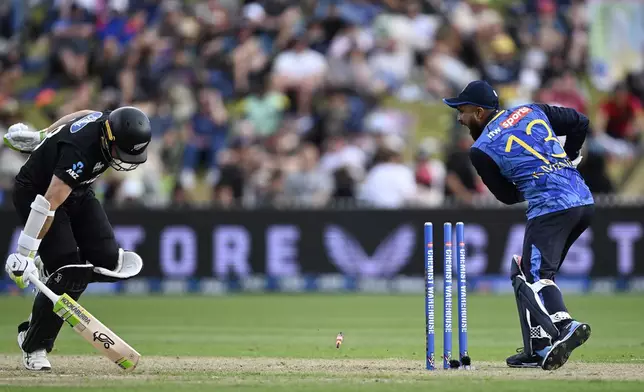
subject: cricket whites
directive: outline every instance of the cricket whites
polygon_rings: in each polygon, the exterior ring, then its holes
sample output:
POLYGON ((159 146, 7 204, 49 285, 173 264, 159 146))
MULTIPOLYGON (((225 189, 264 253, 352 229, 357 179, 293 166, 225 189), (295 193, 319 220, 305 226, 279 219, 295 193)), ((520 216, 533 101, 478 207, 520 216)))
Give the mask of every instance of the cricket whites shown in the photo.
POLYGON ((54 305, 53 310, 58 316, 66 322, 79 334, 100 352, 124 370, 131 371, 135 369, 140 359, 140 354, 92 315, 73 299, 66 294, 61 296, 57 295, 52 291, 34 275, 30 275, 28 278, 38 289, 50 299, 54 305))

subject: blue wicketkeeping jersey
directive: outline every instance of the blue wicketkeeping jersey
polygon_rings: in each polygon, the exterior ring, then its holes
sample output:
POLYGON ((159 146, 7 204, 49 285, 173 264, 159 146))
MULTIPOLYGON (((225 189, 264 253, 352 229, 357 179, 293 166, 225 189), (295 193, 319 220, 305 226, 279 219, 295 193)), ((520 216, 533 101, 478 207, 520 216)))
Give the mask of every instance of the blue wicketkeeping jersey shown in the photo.
POLYGON ((527 215, 528 219, 553 212, 594 203, 591 192, 580 174, 567 157, 544 112, 537 105, 524 105, 503 111, 491 120, 473 146, 487 154, 495 161, 504 177, 515 184, 528 204, 527 215))

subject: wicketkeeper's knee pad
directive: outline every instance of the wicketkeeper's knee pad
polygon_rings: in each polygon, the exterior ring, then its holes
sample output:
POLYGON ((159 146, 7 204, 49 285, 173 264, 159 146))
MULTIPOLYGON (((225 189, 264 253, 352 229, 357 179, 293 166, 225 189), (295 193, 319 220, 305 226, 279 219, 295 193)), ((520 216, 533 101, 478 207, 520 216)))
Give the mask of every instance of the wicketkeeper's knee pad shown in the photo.
POLYGON ((94 267, 93 272, 92 281, 97 282, 115 282, 129 279, 139 274, 143 266, 142 258, 136 253, 119 249, 116 267, 114 270, 110 270, 100 267, 94 267))

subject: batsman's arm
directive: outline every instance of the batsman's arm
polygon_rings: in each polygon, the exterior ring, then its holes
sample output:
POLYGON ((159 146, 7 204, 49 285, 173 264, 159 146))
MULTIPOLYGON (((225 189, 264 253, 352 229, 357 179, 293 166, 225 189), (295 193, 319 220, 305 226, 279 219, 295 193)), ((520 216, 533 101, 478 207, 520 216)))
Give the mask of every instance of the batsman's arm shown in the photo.
POLYGON ((82 110, 64 116, 59 119, 48 127, 41 131, 45 134, 50 132, 60 126, 67 123, 76 118, 84 116, 97 111, 93 110, 82 110))
POLYGON ((82 153, 72 145, 62 144, 60 148, 60 155, 53 172, 52 178, 47 190, 44 195, 37 195, 31 206, 31 211, 18 242, 18 252, 25 256, 35 257, 41 241, 49 230, 54 218, 55 212, 65 201, 71 193, 72 189, 79 185, 87 177, 87 171, 83 169, 85 160, 82 153))
POLYGON ((510 205, 525 201, 520 191, 517 189, 515 184, 507 180, 502 174, 497 164, 489 155, 474 146, 470 151, 470 159, 477 172, 487 187, 495 196, 498 200, 505 204, 510 205))
POLYGON ((31 211, 24 228, 20 235, 18 242, 18 252, 23 255, 34 258, 40 243, 50 228, 54 218, 56 209, 65 201, 71 192, 72 188, 68 185, 64 183, 61 179, 54 175, 48 188, 44 196, 38 194, 31 206, 31 211))
MULTIPOLYGON (((50 203, 50 211, 55 212, 58 208, 68 197, 71 194, 72 188, 58 177, 54 175, 46 192, 44 198, 50 203)), ((53 220, 53 215, 46 222, 37 238, 42 239, 48 230, 53 220)))
POLYGON ((565 152, 571 160, 575 160, 578 156, 589 130, 589 119, 584 115, 571 108, 560 107, 543 104, 536 104, 546 115, 553 129, 554 133, 558 136, 566 136, 566 141, 564 147, 565 152))

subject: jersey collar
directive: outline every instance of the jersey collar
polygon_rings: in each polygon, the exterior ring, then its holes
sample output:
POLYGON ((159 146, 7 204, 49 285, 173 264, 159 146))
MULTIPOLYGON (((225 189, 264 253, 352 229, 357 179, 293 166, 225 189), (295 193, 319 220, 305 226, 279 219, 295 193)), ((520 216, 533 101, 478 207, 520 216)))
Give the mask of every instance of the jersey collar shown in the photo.
POLYGON ((504 113, 507 110, 499 110, 498 112, 494 113, 491 114, 483 129, 485 130, 490 123, 491 123, 504 113))

